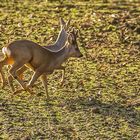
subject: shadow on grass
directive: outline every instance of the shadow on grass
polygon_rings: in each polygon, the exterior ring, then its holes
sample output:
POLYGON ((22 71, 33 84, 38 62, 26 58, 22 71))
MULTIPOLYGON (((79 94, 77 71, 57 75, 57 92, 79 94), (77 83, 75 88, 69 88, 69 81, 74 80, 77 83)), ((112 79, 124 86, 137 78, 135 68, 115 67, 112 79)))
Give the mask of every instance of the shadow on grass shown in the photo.
POLYGON ((140 126, 140 112, 135 109, 135 106, 131 107, 131 106, 122 105, 118 103, 103 103, 97 99, 93 98, 89 100, 90 99, 84 98, 79 98, 77 99, 68 100, 66 101, 67 103, 68 109, 72 111, 77 111, 77 108, 80 112, 80 110, 83 111, 83 110, 88 111, 89 109, 93 109, 93 113, 96 113, 106 117, 110 116, 117 119, 121 117, 122 118, 124 119, 129 123, 136 126, 140 126), (78 109, 77 107, 78 105, 78 109))

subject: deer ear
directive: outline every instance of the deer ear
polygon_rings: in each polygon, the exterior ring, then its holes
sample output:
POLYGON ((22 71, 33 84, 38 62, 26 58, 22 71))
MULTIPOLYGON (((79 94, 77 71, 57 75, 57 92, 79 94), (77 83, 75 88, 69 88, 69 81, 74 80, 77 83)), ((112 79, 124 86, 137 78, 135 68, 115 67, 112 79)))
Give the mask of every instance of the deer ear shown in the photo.
POLYGON ((72 41, 72 34, 70 34, 72 33, 68 34, 68 41, 71 45, 72 41))
POLYGON ((66 24, 62 17, 58 20, 60 20, 60 23, 61 27, 64 27, 66 24))
POLYGON ((70 33, 72 29, 72 27, 69 27, 67 32, 70 33))
POLYGON ((71 28, 70 29, 70 33, 72 33, 72 35, 75 31, 75 28, 73 27, 71 28))
POLYGON ((79 30, 77 28, 75 31, 75 35, 78 36, 79 32, 79 30))
POLYGON ((66 27, 68 30, 68 27, 70 24, 71 19, 69 19, 66 23, 66 27))

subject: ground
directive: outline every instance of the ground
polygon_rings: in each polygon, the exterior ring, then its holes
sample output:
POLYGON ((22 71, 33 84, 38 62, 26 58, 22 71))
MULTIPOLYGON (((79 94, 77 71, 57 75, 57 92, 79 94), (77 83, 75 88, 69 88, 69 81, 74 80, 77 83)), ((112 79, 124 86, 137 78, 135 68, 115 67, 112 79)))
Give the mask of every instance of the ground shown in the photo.
MULTIPOLYGON (((71 19, 71 25, 79 29, 79 38, 78 42, 80 49, 84 56, 85 57, 79 59, 73 58, 69 59, 64 65, 66 66, 66 76, 64 85, 60 88, 60 80, 61 72, 57 71, 48 77, 50 100, 47 100, 42 86, 40 80, 38 80, 39 85, 33 88, 37 95, 30 97, 30 94, 26 92, 22 92, 17 95, 12 96, 12 93, 8 85, 3 89, 0 89, 0 139, 7 140, 25 140, 29 139, 36 140, 60 140, 70 139, 77 140, 140 140, 140 63, 140 2, 136 0, 127 1, 121 0, 88 1, 88 0, 71 1, 31 0, 20 1, 16 0, 8 1, 4 1, 0 3, 0 44, 1 48, 5 46, 10 42, 19 39, 28 39, 36 42, 43 46, 54 42, 60 29, 59 18, 62 17, 66 20, 71 19), (52 40, 47 40, 47 38, 53 34, 52 40)), ((32 72, 28 70, 25 74, 25 78, 28 80, 31 78, 32 72)), ((6 66, 3 70, 5 72, 5 76, 8 74, 6 66)), ((15 86, 19 85, 15 82, 14 82, 15 86)))

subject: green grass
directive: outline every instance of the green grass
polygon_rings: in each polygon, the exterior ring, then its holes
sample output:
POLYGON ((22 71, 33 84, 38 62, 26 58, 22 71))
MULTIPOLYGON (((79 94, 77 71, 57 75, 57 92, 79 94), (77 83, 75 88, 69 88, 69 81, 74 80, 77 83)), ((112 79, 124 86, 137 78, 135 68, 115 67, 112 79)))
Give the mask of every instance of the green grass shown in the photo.
MULTIPOLYGON (((84 57, 80 59, 69 59, 66 64, 66 76, 64 86, 60 88, 59 81, 61 74, 58 70, 48 77, 49 79, 48 85, 50 97, 51 99, 48 101, 45 96, 44 89, 38 79, 40 86, 33 88, 36 93, 31 99, 27 92, 22 92, 15 96, 11 96, 12 94, 8 85, 4 89, 0 89, 0 139, 7 140, 29 139, 36 140, 55 140, 59 139, 88 140, 140 140, 140 108, 139 103, 132 103, 136 100, 140 98, 140 15, 140 5, 138 1, 121 1, 121 0, 112 2, 110 0, 106 3, 99 1, 72 1, 46 1, 40 0, 36 1, 32 0, 26 0, 22 2, 17 1, 1 2, 0 5, 0 44, 1 48, 5 46, 10 42, 19 39, 29 39, 43 45, 50 44, 47 40, 48 36, 54 35, 53 41, 55 40, 59 31, 59 18, 60 16, 67 20, 71 17, 72 18, 71 25, 74 26, 80 30, 79 45, 84 57)), ((27 79, 31 78, 32 72, 28 71, 25 75, 27 79)), ((6 76, 8 73, 6 68, 3 68, 6 76)), ((17 87, 18 83, 14 82, 14 83, 17 87)))

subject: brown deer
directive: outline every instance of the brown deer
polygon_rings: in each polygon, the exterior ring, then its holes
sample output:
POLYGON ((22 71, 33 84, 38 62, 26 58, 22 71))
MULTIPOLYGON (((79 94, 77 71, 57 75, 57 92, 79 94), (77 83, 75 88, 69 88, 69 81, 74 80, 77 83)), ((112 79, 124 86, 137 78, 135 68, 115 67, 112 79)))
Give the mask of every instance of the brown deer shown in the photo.
POLYGON ((60 49, 57 51, 48 50, 48 47, 43 47, 39 45, 38 44, 28 40, 21 40, 15 41, 11 43, 6 47, 3 48, 3 52, 5 55, 6 56, 4 60, 0 62, 1 67, 2 66, 5 65, 12 64, 12 66, 9 71, 10 74, 19 82, 23 89, 28 91, 28 92, 32 94, 32 92, 30 89, 30 87, 32 87, 37 79, 41 76, 42 81, 44 85, 46 91, 47 97, 49 97, 48 93, 47 84, 47 74, 51 74, 55 69, 64 69, 64 66, 63 68, 62 63, 68 59, 70 57, 81 57, 83 56, 78 47, 77 40, 78 30, 76 30, 73 28, 71 32, 68 34, 67 35, 67 40, 64 46, 60 49), (34 73, 28 85, 26 86, 22 80, 18 77, 16 72, 25 65, 34 70, 34 73))
MULTIPOLYGON (((67 40, 67 37, 68 27, 70 23, 70 21, 69 19, 66 23, 61 17, 60 20, 60 31, 57 38, 55 43, 53 45, 45 46, 43 47, 47 47, 45 48, 52 52, 56 52, 60 50, 65 44, 67 40)), ((17 71, 17 75, 22 79, 22 76, 23 72, 27 70, 28 69, 25 65, 17 71)), ((10 75, 9 74, 8 81, 8 82, 12 90, 13 93, 15 90, 14 86, 13 85, 13 77, 10 75)), ((2 74, 2 70, 1 72, 0 75, 1 73, 2 85, 2 89, 6 84, 6 80, 3 73, 2 74)), ((62 75, 61 84, 62 86, 64 79, 65 69, 61 69, 63 70, 62 73, 63 71, 62 75)), ((0 53, 0 56, 1 58, 5 55, 2 53, 0 53)), ((3 62, 4 61, 1 61, 1 66, 3 62)), ((5 51, 4 48, 3 51, 5 51)))

